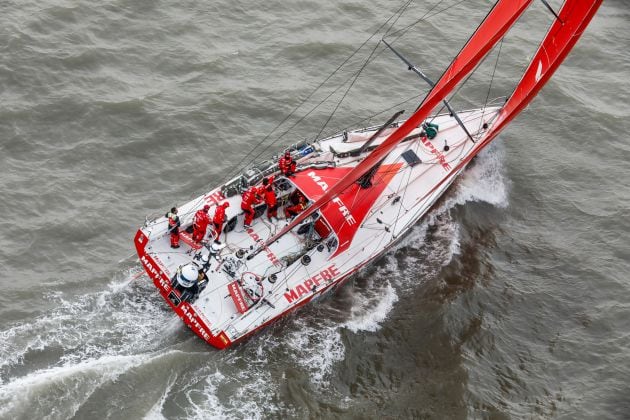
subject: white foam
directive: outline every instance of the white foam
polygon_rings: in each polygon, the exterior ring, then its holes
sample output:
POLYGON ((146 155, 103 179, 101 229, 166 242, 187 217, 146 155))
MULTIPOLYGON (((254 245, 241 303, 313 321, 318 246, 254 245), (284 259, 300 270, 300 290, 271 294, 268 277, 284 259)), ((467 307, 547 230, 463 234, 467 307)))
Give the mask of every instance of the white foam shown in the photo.
POLYGON ((105 383, 112 381, 128 370, 169 354, 169 353, 161 354, 146 354, 122 356, 105 356, 100 358, 84 360, 75 364, 70 364, 38 370, 21 377, 13 379, 0 387, 0 416, 14 417, 17 412, 24 411, 28 412, 34 400, 51 400, 50 404, 56 407, 58 413, 61 417, 68 418, 73 416, 81 405, 94 391, 105 383), (54 404, 54 400, 60 397, 71 404, 64 405, 54 404))
POLYGON ((299 328, 293 331, 286 339, 286 345, 290 352, 290 356, 294 362, 308 372, 312 383, 316 386, 321 387, 327 385, 334 366, 337 362, 343 360, 345 356, 345 347, 341 339, 341 335, 339 329, 340 325, 329 321, 317 325, 313 327, 300 323, 299 328))
POLYGON ((226 378, 221 372, 217 371, 213 374, 208 376, 205 381, 205 385, 202 390, 192 389, 188 390, 185 394, 190 406, 186 411, 187 417, 191 419, 215 419, 228 418, 227 413, 218 398, 217 393, 219 383, 226 378))
POLYGON ((477 161, 464 172, 457 182, 457 188, 455 196, 451 198, 452 202, 445 204, 444 207, 451 208, 458 204, 463 204, 467 202, 486 202, 500 208, 504 208, 508 206, 508 184, 504 175, 503 162, 505 155, 503 143, 495 142, 490 145, 478 155, 477 161))
MULTIPOLYGON (((0 332, 0 368, 7 371, 20 367, 28 355, 52 347, 63 349, 63 354, 56 360, 50 360, 51 365, 57 364, 78 363, 83 360, 110 355, 136 352, 155 348, 169 334, 167 321, 177 317, 172 313, 163 311, 159 304, 159 296, 154 299, 146 299, 151 294, 142 292, 142 299, 137 299, 138 290, 144 287, 152 289, 152 284, 138 284, 129 289, 116 287, 66 300, 60 295, 52 296, 60 305, 29 322, 20 323, 0 332), (116 340, 109 339, 113 333, 117 336, 116 340)), ((7 381, 3 375, 1 384, 7 381)))
POLYGON ((360 331, 364 331, 373 332, 378 330, 382 322, 384 321, 398 299, 395 289, 388 283, 385 287, 377 291, 376 296, 367 297, 356 294, 355 301, 359 304, 352 307, 350 320, 346 321, 343 326, 356 333, 360 331))
MULTIPOLYGON (((236 418, 259 419, 270 417, 276 417, 280 418, 286 415, 288 410, 283 404, 272 401, 273 397, 277 394, 271 374, 268 363, 259 366, 250 363, 247 368, 228 375, 218 371, 208 374, 203 382, 203 388, 191 388, 185 394, 189 405, 186 409, 186 418, 197 419, 215 419, 236 418), (219 394, 223 388, 231 390, 228 398, 219 399, 219 394)), ((247 363, 252 360, 247 358, 247 363)), ((249 357, 249 355, 239 357, 249 357)))
MULTIPOLYGON (((460 254, 460 225, 450 217, 450 210, 467 202, 480 201, 502 208, 508 206, 508 190, 503 172, 502 162, 504 158, 502 145, 495 143, 481 153, 476 164, 465 171, 455 185, 455 189, 451 195, 446 197, 440 206, 430 212, 424 220, 413 228, 412 232, 405 238, 397 248, 408 247, 416 250, 421 254, 413 253, 404 261, 410 265, 417 268, 413 271, 421 272, 424 279, 438 275, 441 268, 449 264, 455 256, 460 254), (433 227, 432 234, 432 241, 427 242, 426 238, 429 227, 433 227)), ((386 287, 375 288, 371 283, 363 291, 355 290, 354 303, 351 313, 351 318, 343 325, 354 333, 362 331, 374 332, 378 330, 398 299, 397 289, 415 288, 419 283, 418 278, 406 276, 398 276, 400 269, 396 258, 386 257, 385 265, 377 270, 372 278, 389 279, 386 287)))

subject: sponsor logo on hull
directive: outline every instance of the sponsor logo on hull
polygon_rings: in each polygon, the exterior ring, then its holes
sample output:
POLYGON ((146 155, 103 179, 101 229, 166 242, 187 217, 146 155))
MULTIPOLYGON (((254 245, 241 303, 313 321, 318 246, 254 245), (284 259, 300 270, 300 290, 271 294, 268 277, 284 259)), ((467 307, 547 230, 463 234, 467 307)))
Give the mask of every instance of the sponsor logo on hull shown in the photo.
MULTIPOLYGON (((353 225, 357 223, 355 219, 348 208, 344 203, 339 197, 335 197, 330 201, 337 205, 339 211, 349 225, 353 225)), ((327 183, 319 176, 313 171, 311 171, 306 174, 319 186, 320 186, 323 192, 327 191, 329 187, 327 183)))
POLYGON ((225 197, 220 189, 217 191, 212 192, 203 199, 208 203, 216 205, 220 202, 225 199, 225 197))
POLYGON ((334 263, 332 265, 316 274, 295 287, 284 294, 284 296, 288 303, 292 303, 298 300, 303 296, 311 292, 314 292, 320 285, 329 283, 340 274, 340 273, 334 263))
MULTIPOLYGON (((282 266, 282 264, 273 252, 267 246, 263 246, 265 247, 263 248, 265 252, 267 257, 272 264, 276 266, 282 266)), ((262 240, 258 234, 251 228, 247 228, 246 230, 249 235, 256 243, 260 243, 262 240)))
POLYGON ((442 152, 438 151, 428 138, 425 136, 420 138, 422 142, 430 151, 432 153, 436 156, 436 158, 440 163, 443 168, 447 171, 449 171, 452 169, 448 162, 447 163, 446 158, 442 152))

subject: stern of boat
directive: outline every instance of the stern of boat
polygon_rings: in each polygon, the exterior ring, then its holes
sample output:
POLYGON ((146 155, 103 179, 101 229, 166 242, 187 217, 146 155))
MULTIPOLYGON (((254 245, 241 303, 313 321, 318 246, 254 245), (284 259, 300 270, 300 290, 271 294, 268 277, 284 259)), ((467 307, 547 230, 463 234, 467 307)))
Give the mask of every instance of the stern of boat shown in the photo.
POLYGON ((201 312, 196 310, 194 304, 181 300, 180 295, 171 285, 171 281, 169 277, 160 267, 153 257, 146 252, 146 247, 149 242, 149 238, 143 229, 139 229, 135 235, 134 242, 137 251, 138 257, 148 275, 162 296, 176 314, 183 320, 185 324, 204 340, 211 345, 219 349, 223 349, 229 347, 232 343, 223 330, 216 334, 212 334, 209 321, 205 318, 201 312))

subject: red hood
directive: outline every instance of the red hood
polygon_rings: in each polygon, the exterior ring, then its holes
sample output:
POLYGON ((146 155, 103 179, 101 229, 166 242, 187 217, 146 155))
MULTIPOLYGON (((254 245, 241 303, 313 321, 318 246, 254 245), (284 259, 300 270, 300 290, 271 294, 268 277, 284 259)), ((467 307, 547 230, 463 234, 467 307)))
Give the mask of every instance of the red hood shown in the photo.
MULTIPOLYGON (((398 163, 389 165, 382 165, 373 178, 373 186, 363 190, 358 184, 354 183, 339 195, 321 208, 321 213, 337 236, 339 245, 333 257, 346 250, 350 245, 356 232, 375 202, 380 196, 402 164, 398 163)), ((296 185, 310 200, 315 201, 321 197, 325 192, 347 174, 353 168, 331 168, 319 170, 314 169, 296 173, 292 180, 296 185)))

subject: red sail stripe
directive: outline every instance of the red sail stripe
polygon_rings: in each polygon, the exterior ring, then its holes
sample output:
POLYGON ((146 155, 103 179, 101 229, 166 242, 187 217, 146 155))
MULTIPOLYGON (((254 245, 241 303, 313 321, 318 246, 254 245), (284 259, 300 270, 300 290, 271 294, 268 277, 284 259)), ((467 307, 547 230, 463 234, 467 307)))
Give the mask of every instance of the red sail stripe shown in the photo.
POLYGON ((528 105, 561 64, 578 40, 601 4, 603 0, 567 0, 561 10, 559 16, 563 23, 556 20, 543 40, 529 66, 515 90, 503 108, 497 120, 485 137, 493 138, 523 109, 528 105))
POLYGON ((364 175, 396 147, 411 131, 419 126, 428 117, 430 113, 467 74, 471 72, 482 59, 505 34, 529 5, 532 0, 499 0, 427 96, 417 111, 368 156, 342 179, 327 191, 324 195, 277 234, 273 236, 266 242, 267 246, 281 237, 342 192, 364 175))
POLYGON ((595 14, 603 0, 566 0, 559 14, 561 21, 556 20, 541 43, 535 55, 515 90, 500 112, 499 116, 490 129, 482 139, 478 141, 474 151, 451 171, 432 189, 425 195, 418 198, 419 202, 430 195, 453 175, 462 169, 475 156, 497 136, 502 129, 528 105, 557 69, 564 60, 580 37, 595 14))

